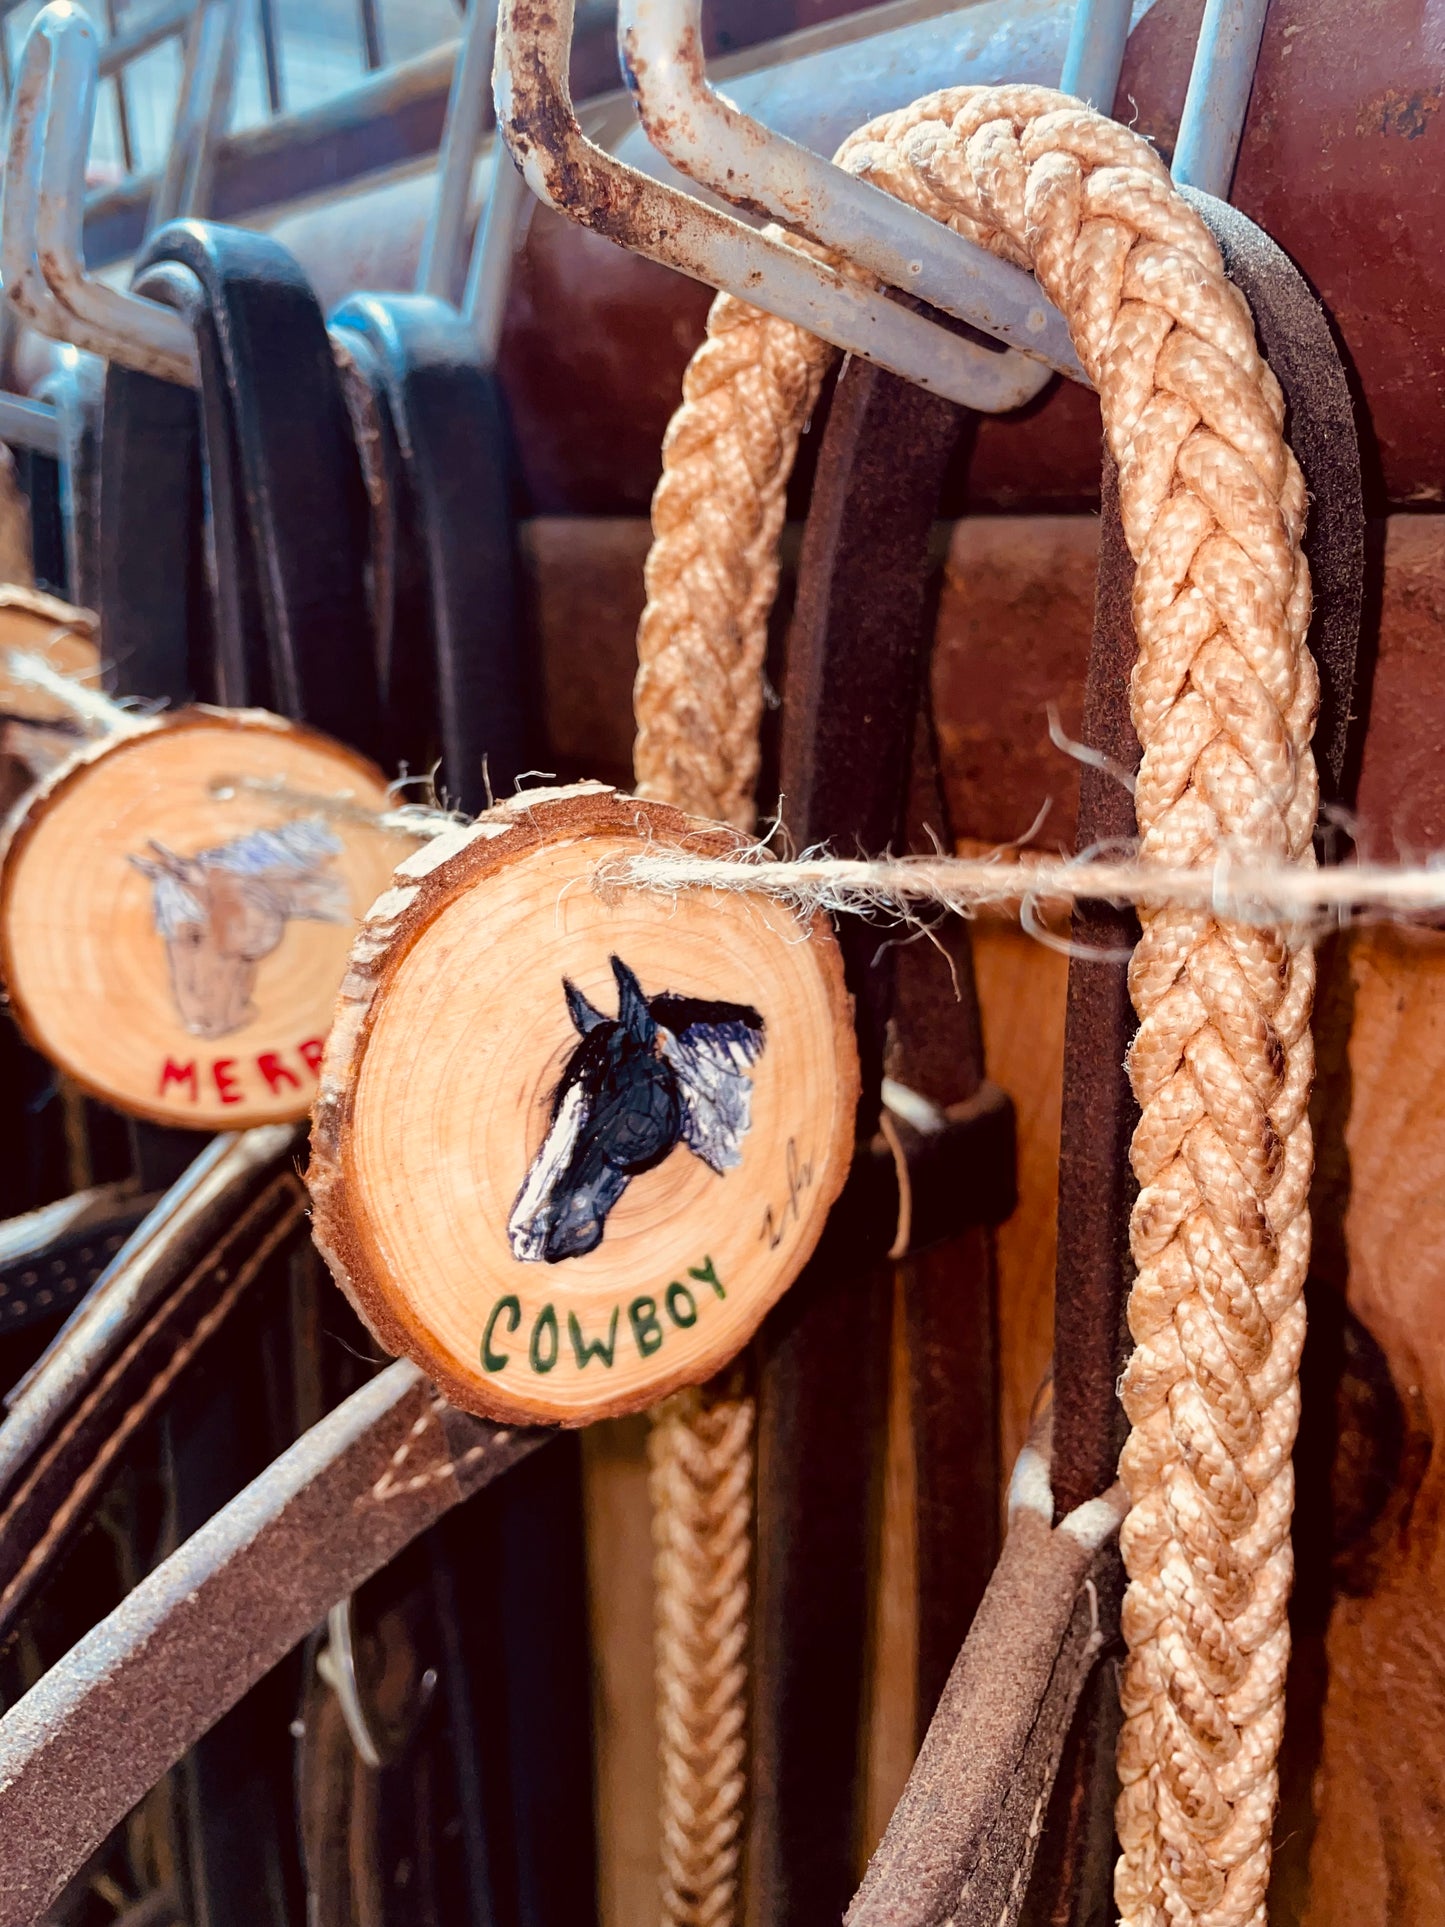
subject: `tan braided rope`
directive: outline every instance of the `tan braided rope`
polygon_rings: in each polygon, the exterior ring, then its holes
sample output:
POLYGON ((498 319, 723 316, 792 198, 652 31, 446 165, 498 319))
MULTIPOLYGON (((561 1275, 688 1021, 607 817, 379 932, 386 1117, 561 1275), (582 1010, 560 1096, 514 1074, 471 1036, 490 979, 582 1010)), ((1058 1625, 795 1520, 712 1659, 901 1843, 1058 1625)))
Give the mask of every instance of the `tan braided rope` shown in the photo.
MULTIPOLYGON (((1289 1528, 1309 1227, 1312 954, 1275 931, 1224 922, 1207 910, 1148 909, 1129 973, 1139 1024, 1128 1067, 1142 1115, 1130 1152, 1141 1190, 1131 1223, 1133 1355, 1121 1390, 1132 1428, 1121 1466, 1132 1502, 1122 1540, 1129 1573, 1116 1902, 1129 1927, 1263 1923, 1288 1646, 1289 1528)), ((1282 393, 1258 351, 1246 301, 1224 276, 1217 247, 1144 140, 1065 97, 1036 87, 946 90, 872 123, 844 144, 839 161, 1034 274, 1066 316, 1082 363, 1099 390, 1107 442, 1119 468, 1122 524, 1136 567, 1132 719, 1144 752, 1135 795, 1142 859, 1173 865, 1210 864, 1221 851, 1308 863, 1318 798, 1310 743, 1319 685, 1306 644, 1311 589, 1300 548, 1307 500, 1299 468, 1282 437, 1282 393)), ((720 297, 667 439, 639 647, 637 776, 644 790, 746 824, 756 763, 758 677, 787 469, 830 353, 795 328, 720 297)))

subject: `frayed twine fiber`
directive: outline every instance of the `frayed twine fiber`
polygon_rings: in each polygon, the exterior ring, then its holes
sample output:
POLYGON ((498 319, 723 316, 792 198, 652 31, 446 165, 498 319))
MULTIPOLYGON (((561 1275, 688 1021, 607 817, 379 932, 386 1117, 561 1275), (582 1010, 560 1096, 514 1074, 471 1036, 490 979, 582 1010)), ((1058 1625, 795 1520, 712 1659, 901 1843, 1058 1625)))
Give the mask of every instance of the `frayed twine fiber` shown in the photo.
POLYGON ((1205 909, 1232 923, 1299 928, 1342 923, 1357 915, 1428 917, 1445 911, 1445 852, 1434 852, 1419 865, 1353 864, 1324 868, 1221 854, 1209 865, 1185 868, 1110 856, 958 857, 937 856, 847 860, 809 852, 794 860, 774 860, 763 844, 743 845, 735 857, 710 858, 658 847, 599 866, 594 885, 601 894, 637 888, 665 895, 704 889, 736 892, 775 900, 803 916, 822 911, 917 921, 920 909, 932 908, 965 916, 1043 902, 1071 904, 1086 900, 1155 908, 1205 909))
POLYGON ((102 691, 87 686, 54 668, 43 656, 27 650, 12 649, 7 652, 6 666, 13 683, 42 692, 60 703, 93 735, 138 733, 153 727, 153 719, 135 712, 102 691))

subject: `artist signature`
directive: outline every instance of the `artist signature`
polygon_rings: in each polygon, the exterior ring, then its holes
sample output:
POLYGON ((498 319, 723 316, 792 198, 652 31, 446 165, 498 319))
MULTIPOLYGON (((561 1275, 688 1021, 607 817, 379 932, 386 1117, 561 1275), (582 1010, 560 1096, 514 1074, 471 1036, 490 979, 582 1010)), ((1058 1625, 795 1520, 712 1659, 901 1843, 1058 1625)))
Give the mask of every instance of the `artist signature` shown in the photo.
POLYGON ((782 1242, 790 1224, 796 1225, 800 1219, 800 1198, 813 1182, 813 1164, 800 1160, 795 1139, 789 1137, 786 1149, 786 1169, 788 1196, 779 1211, 771 1203, 765 1208, 760 1236, 770 1250, 776 1250, 782 1242))

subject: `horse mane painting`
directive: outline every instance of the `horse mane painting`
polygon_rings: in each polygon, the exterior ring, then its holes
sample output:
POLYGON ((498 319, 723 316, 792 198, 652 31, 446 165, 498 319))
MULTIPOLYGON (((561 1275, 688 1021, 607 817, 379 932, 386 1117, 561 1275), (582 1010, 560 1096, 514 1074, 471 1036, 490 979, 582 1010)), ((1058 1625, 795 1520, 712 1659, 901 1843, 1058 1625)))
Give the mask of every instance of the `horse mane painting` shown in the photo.
POLYGON ((252 999, 259 963, 277 948, 291 918, 344 924, 351 917, 346 881, 326 868, 343 846, 322 817, 311 817, 248 833, 185 858, 152 841, 150 857, 132 856, 129 861, 151 880, 154 926, 165 942, 173 1003, 188 1032, 210 1040, 240 1029, 256 1015, 252 999))
POLYGON ((660 1165, 680 1142, 718 1175, 738 1165, 751 1120, 752 1068, 764 1049, 764 1021, 757 1011, 748 1005, 700 1000, 665 992, 648 998, 629 967, 615 955, 610 960, 619 996, 615 1020, 597 1010, 571 981, 562 980, 568 1011, 579 1036, 552 1099, 548 1132, 523 1181, 508 1224, 509 1247, 517 1260, 554 1262, 588 1253, 602 1241, 607 1215, 633 1178, 660 1165))

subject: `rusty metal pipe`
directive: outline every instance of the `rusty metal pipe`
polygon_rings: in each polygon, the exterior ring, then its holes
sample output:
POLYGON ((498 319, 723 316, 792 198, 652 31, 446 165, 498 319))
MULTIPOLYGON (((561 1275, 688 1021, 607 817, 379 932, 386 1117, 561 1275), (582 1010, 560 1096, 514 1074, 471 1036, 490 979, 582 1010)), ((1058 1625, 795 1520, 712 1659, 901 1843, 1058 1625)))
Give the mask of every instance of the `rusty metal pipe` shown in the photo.
POLYGON ((5 275, 10 298, 43 333, 183 385, 195 385, 195 346, 188 327, 174 312, 89 278, 80 252, 86 158, 93 126, 98 75, 98 45, 90 18, 71 0, 52 0, 33 24, 26 51, 38 41, 48 49, 49 84, 36 162, 33 114, 12 122, 11 167, 18 161, 25 184, 16 204, 6 194, 4 242, 0 242, 0 257, 20 266, 19 288, 5 275), (38 185, 31 191, 29 177, 38 166, 38 185), (36 280, 42 280, 48 297, 41 295, 36 280))
POLYGON ((572 0, 503 0, 498 32, 496 99, 498 125, 537 198, 630 251, 731 292, 917 384, 970 406, 986 408, 990 372, 996 381, 994 409, 1016 406, 1009 370, 998 368, 1000 358, 875 292, 842 279, 804 254, 678 191, 661 185, 617 161, 583 134, 573 109, 567 75, 573 16, 572 0))
POLYGON ((704 67, 701 0, 621 0, 618 17, 619 50, 643 127, 653 145, 688 176, 743 208, 785 222, 903 290, 971 324, 1037 361, 1032 368, 1013 367, 1020 403, 1039 391, 1053 368, 1087 384, 1061 315, 1041 294, 1033 276, 997 259, 951 230, 743 113, 709 86, 704 67))

